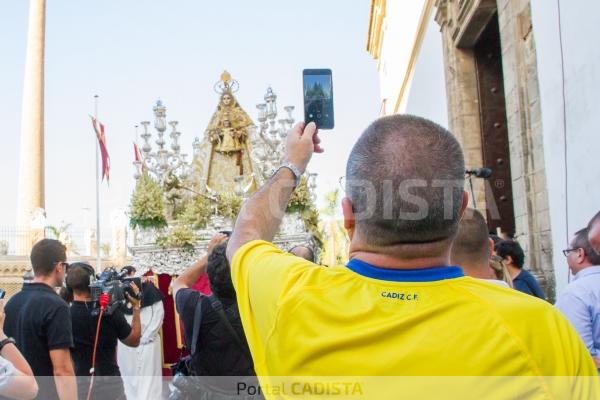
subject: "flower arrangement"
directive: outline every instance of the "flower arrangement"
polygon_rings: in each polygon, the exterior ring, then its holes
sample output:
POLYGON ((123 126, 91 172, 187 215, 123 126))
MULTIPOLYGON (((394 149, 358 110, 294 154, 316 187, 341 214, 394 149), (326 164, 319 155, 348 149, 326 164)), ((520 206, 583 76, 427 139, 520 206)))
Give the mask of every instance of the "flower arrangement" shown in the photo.
POLYGON ((206 227, 210 219, 212 211, 211 201, 203 196, 195 196, 187 201, 182 208, 183 209, 178 219, 183 223, 190 226, 194 229, 202 229, 206 227))
POLYGON ((132 228, 141 228, 145 229, 152 228, 160 228, 168 225, 165 216, 164 192, 161 186, 145 172, 138 180, 131 200, 130 209, 130 224, 132 228))
POLYGON ((301 217, 304 223, 306 230, 312 234, 316 245, 320 250, 323 250, 323 244, 324 242, 323 237, 323 233, 319 225, 319 213, 315 206, 311 204, 308 208, 301 212, 301 217))
MULTIPOLYGON (((167 248, 182 248, 192 249, 198 239, 195 231, 204 229, 210 224, 213 213, 228 220, 235 220, 240 211, 243 201, 241 197, 232 192, 220 193, 213 199, 184 187, 177 177, 171 175, 162 186, 145 172, 138 180, 131 200, 130 211, 130 225, 134 228, 161 228, 169 225, 170 229, 156 240, 157 245, 167 248), (194 194, 183 195, 183 189, 194 194), (166 220, 169 213, 169 221, 166 220)), ((285 213, 297 214, 304 223, 305 229, 312 234, 318 247, 323 248, 323 236, 319 224, 319 214, 314 203, 307 179, 304 176, 292 195, 285 213)))
POLYGON ((302 220, 303 220, 306 230, 312 234, 315 240, 316 245, 321 249, 323 246, 323 239, 321 230, 319 227, 319 213, 315 205, 308 185, 308 181, 306 177, 302 177, 298 186, 292 194, 286 210, 287 213, 299 213, 302 220))
POLYGON ((189 226, 180 224, 175 226, 171 230, 169 234, 162 236, 157 239, 157 244, 163 247, 168 248, 173 248, 177 247, 189 250, 192 250, 197 239, 198 239, 195 234, 189 226))
POLYGON ((308 183, 306 177, 302 177, 299 184, 293 192, 287 207, 286 212, 290 213, 297 212, 301 212, 310 207, 313 203, 310 191, 308 187, 308 183))
POLYGON ((242 198, 232 193, 217 194, 217 214, 227 219, 231 220, 235 220, 241 208, 243 202, 242 198))

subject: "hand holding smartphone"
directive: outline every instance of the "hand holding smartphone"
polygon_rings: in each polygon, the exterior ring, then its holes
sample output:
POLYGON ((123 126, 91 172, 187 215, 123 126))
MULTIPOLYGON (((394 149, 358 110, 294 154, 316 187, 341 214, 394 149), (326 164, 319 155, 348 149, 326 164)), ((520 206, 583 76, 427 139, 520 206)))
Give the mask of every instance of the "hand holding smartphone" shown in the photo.
POLYGON ((332 73, 330 69, 305 69, 303 72, 303 86, 305 123, 315 122, 318 129, 334 129, 333 89, 332 78, 332 73))

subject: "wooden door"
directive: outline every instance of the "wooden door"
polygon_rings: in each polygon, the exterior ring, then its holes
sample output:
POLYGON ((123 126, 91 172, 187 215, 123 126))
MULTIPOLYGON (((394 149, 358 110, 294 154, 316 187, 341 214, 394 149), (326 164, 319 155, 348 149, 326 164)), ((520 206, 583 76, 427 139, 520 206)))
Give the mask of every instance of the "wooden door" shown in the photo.
POLYGON ((498 227, 505 233, 512 236, 515 232, 511 171, 505 99, 503 80, 502 57, 497 13, 490 21, 474 47, 479 97, 480 111, 482 151, 484 166, 493 169, 493 174, 486 184, 487 219, 490 232, 495 232, 498 227))

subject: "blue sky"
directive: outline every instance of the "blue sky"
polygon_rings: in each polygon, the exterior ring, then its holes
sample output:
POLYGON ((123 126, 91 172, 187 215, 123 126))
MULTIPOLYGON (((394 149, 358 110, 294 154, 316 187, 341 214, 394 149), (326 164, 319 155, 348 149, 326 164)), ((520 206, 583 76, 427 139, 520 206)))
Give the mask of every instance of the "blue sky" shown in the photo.
MULTIPOLYGON (((93 94, 100 95, 99 119, 106 125, 112 164, 110 189, 104 183, 101 193, 103 231, 110 225, 110 211, 127 207, 134 184, 132 168, 134 127, 139 121, 152 118, 152 106, 159 97, 167 107, 167 118, 178 120, 184 148, 189 154, 194 136, 201 136, 217 103, 217 96, 212 88, 225 68, 241 83, 237 99, 253 118, 268 85, 272 85, 280 105, 296 105, 295 119, 302 119, 302 68, 331 68, 333 72, 336 122, 336 130, 323 132, 325 154, 316 157, 310 168, 319 173, 318 185, 320 194, 336 187, 338 178, 344 174, 345 161, 356 136, 378 115, 379 105, 376 63, 365 50, 370 0, 334 1, 173 1, 61 1, 47 0, 45 121, 46 133, 46 207, 49 223, 70 222, 77 228, 94 222, 94 204, 94 140, 88 115, 93 113, 93 94)), ((28 0, 5 2, 0 18, 0 53, 2 57, 0 80, 0 119, 4 124, 1 135, 0 166, 2 173, 3 195, 0 201, 0 226, 15 225, 21 107, 26 41, 28 0)))

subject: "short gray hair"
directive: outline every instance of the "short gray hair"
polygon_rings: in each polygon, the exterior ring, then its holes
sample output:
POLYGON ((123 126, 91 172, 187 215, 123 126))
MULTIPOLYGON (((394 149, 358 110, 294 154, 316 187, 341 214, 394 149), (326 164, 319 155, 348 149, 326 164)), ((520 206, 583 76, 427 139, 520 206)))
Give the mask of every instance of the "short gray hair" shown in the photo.
POLYGON ((449 131, 429 120, 411 115, 393 115, 377 119, 365 130, 352 149, 346 168, 346 193, 353 204, 356 220, 356 229, 367 243, 376 246, 388 246, 400 244, 419 244, 439 242, 452 238, 456 233, 460 216, 464 187, 465 168, 463 152, 457 140, 449 131))

